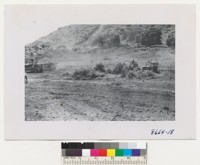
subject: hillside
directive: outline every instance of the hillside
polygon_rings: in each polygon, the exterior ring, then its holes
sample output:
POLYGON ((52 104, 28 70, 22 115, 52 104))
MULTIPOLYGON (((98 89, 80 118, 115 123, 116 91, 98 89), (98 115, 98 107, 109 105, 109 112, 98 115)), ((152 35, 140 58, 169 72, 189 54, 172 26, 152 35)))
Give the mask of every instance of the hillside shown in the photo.
POLYGON ((25 82, 25 121, 68 121, 72 120, 83 121, 174 121, 175 119, 175 26, 171 25, 71 25, 60 28, 54 32, 31 43, 25 47, 26 51, 26 55, 25 60, 30 59, 32 64, 26 61, 25 69, 28 78, 25 82), (33 70, 38 70, 38 67, 41 72, 28 72, 27 67, 33 70), (54 69, 48 69, 49 64, 54 69))
POLYGON ((94 49, 107 49, 115 47, 131 47, 131 48, 135 47, 142 46, 142 38, 143 34, 151 29, 160 30, 162 34, 161 35, 161 44, 166 45, 166 41, 169 35, 174 35, 175 31, 175 25, 70 25, 63 27, 59 28, 55 31, 46 36, 39 39, 25 46, 25 50, 26 58, 28 58, 32 55, 36 56, 40 59, 44 58, 51 59, 51 57, 61 55, 67 54, 68 52, 73 53, 86 53, 94 49))

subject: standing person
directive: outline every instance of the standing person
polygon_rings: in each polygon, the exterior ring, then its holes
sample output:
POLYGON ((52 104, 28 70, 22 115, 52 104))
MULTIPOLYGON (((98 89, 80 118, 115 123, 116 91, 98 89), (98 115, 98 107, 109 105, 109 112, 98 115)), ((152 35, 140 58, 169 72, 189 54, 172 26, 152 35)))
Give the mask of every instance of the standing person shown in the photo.
POLYGON ((25 84, 29 83, 28 82, 28 77, 26 72, 25 74, 25 84))

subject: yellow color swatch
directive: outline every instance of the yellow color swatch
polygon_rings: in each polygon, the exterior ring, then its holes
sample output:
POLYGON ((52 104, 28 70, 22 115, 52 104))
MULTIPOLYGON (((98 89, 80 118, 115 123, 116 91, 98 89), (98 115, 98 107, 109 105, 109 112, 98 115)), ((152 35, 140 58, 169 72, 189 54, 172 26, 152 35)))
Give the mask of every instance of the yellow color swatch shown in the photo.
POLYGON ((115 149, 107 149, 107 156, 115 156, 115 149))

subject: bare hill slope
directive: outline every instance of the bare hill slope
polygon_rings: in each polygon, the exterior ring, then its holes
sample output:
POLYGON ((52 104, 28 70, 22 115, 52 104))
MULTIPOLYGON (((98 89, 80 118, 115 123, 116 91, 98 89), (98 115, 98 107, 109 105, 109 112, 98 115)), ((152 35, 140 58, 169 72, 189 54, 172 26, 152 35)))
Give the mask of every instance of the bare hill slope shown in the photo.
POLYGON ((166 44, 166 40, 169 35, 173 33, 174 34, 175 29, 175 25, 70 25, 63 27, 59 28, 55 31, 46 36, 39 39, 30 44, 26 45, 26 57, 30 56, 31 54, 35 54, 42 58, 50 52, 54 52, 55 57, 59 54, 64 54, 67 52, 77 52, 82 53, 87 52, 93 49, 100 48, 100 49, 116 47, 122 46, 129 47, 138 47, 137 38, 141 38, 142 34, 152 28, 159 29, 162 33, 162 44, 166 44))

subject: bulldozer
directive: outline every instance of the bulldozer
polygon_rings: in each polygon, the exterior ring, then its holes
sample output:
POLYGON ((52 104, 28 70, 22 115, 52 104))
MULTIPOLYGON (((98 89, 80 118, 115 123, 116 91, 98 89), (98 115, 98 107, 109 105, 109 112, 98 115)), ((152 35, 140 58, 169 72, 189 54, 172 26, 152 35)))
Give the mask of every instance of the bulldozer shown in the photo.
POLYGON ((53 64, 55 63, 48 62, 44 62, 39 65, 43 65, 42 66, 43 71, 52 71, 56 69, 55 65, 53 64))
POLYGON ((52 71, 56 69, 55 65, 54 64, 54 63, 49 62, 45 62, 41 63, 41 62, 39 63, 36 59, 30 58, 32 59, 26 59, 25 68, 25 72, 28 73, 41 73, 45 71, 52 71))
POLYGON ((50 60, 45 61, 42 58, 41 54, 35 53, 30 53, 25 56, 25 72, 28 73, 42 73, 44 71, 52 71, 56 69, 55 64, 51 62, 48 61, 50 60))
POLYGON ((149 60, 146 64, 146 66, 142 67, 143 72, 145 70, 149 70, 155 72, 156 73, 160 72, 158 70, 159 63, 155 61, 150 60, 150 62, 149 60))
POLYGON ((37 60, 32 58, 30 59, 26 59, 25 64, 25 72, 28 73, 42 73, 43 71, 43 69, 42 64, 37 64, 37 60))

